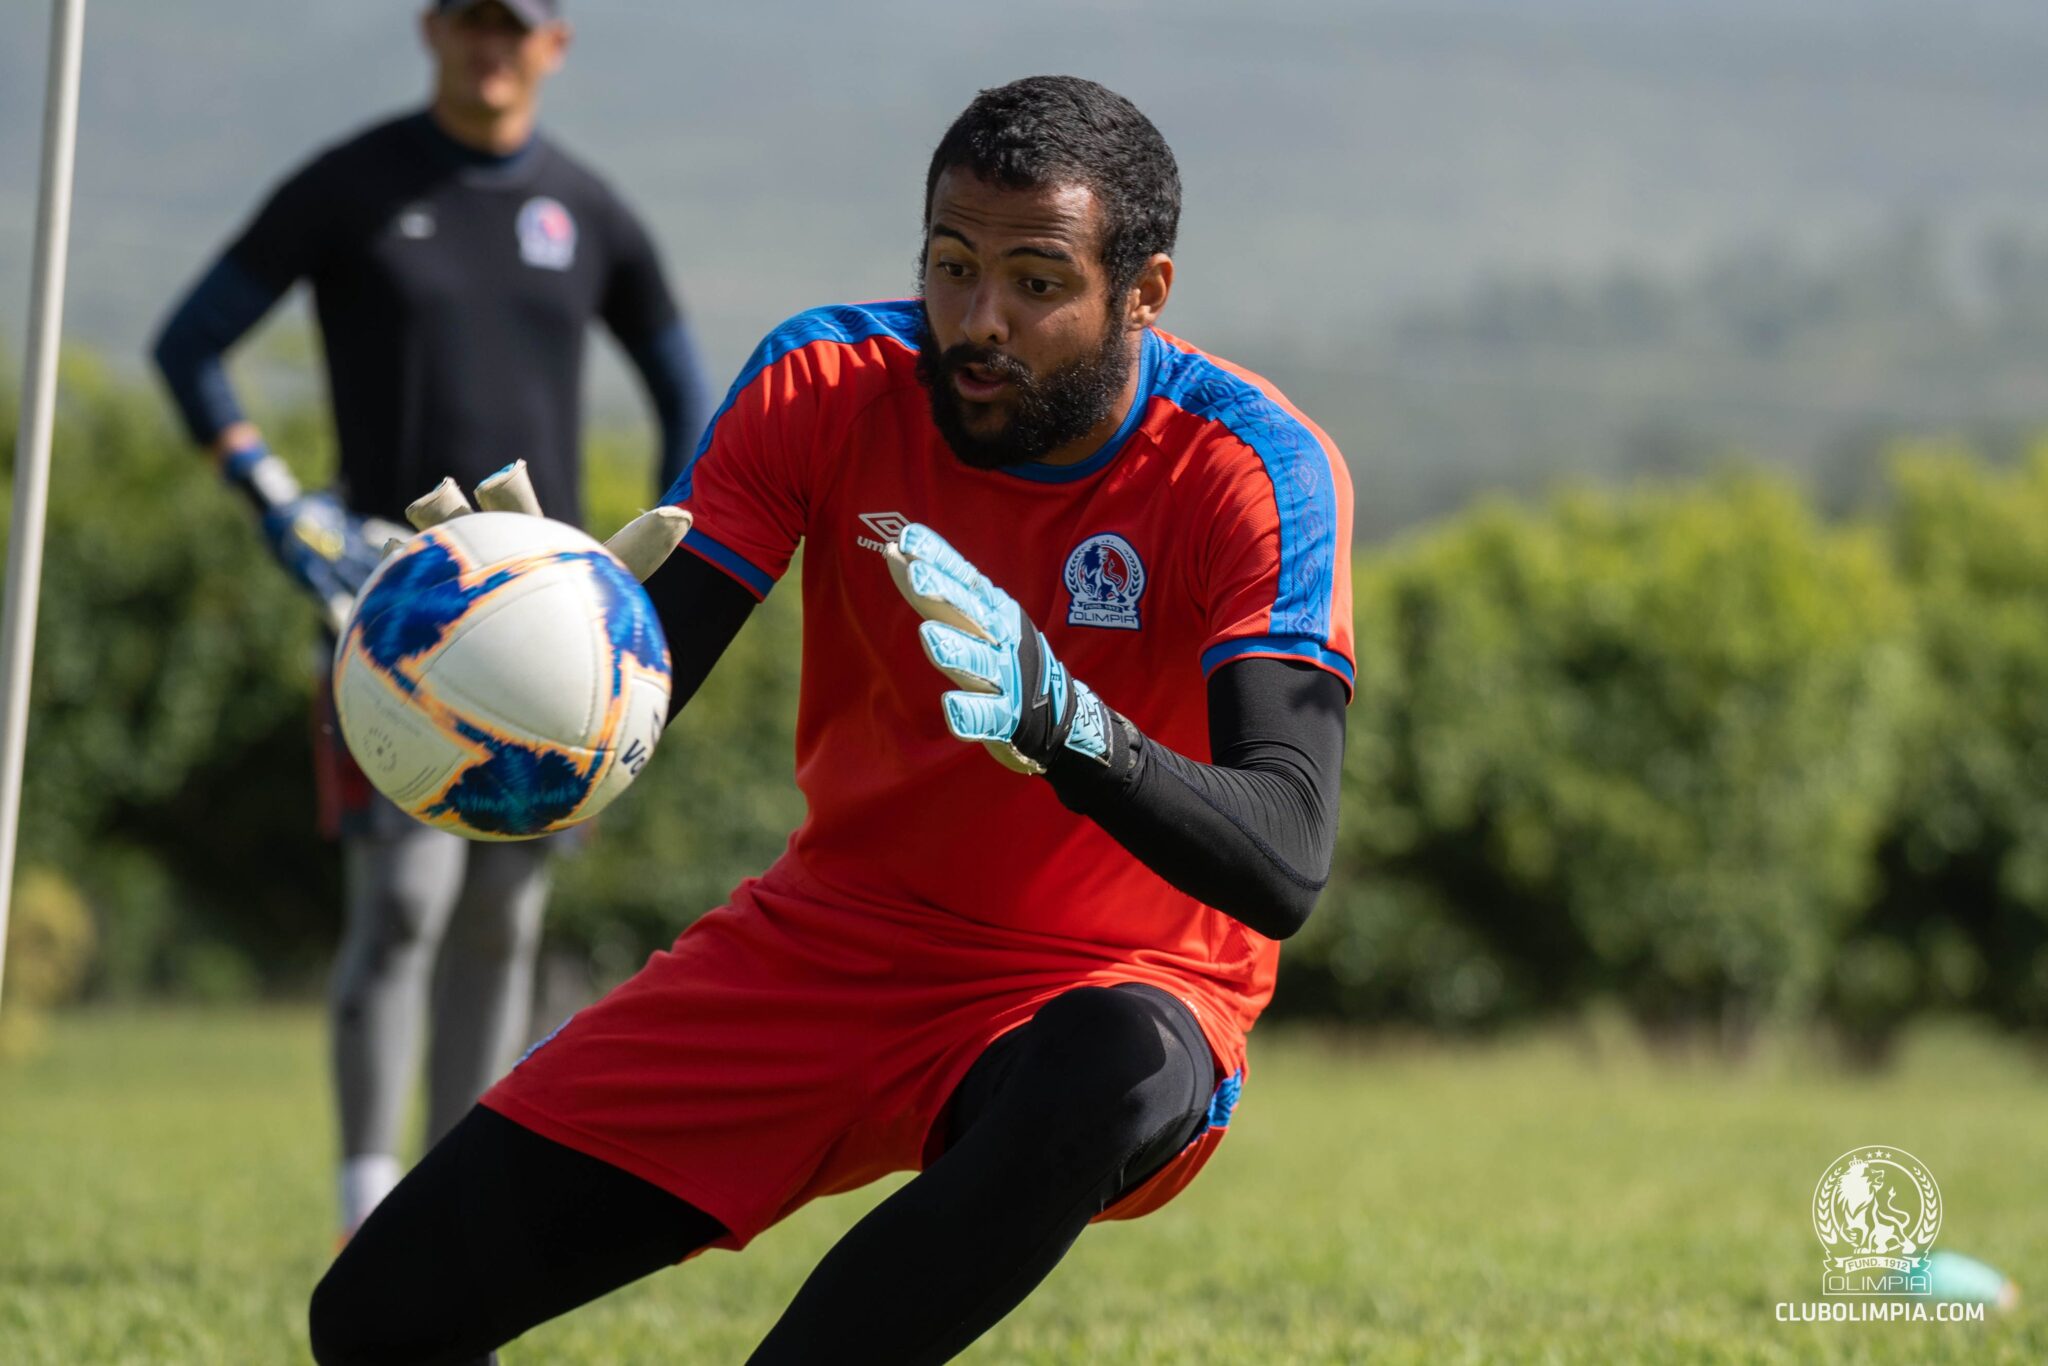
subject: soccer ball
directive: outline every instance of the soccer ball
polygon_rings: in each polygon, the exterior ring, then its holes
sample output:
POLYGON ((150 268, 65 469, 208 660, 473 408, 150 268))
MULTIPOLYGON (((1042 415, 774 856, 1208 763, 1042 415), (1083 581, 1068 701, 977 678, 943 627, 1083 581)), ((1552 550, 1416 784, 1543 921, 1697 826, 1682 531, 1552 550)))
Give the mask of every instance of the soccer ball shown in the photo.
POLYGON ((606 548, 580 531, 553 520, 511 512, 482 512, 451 519, 411 539, 382 562, 360 591, 337 646, 332 679, 342 733, 358 764, 378 790, 416 819, 477 840, 514 840, 542 835, 589 819, 618 797, 650 758, 667 716, 671 661, 653 606, 636 580, 606 548))

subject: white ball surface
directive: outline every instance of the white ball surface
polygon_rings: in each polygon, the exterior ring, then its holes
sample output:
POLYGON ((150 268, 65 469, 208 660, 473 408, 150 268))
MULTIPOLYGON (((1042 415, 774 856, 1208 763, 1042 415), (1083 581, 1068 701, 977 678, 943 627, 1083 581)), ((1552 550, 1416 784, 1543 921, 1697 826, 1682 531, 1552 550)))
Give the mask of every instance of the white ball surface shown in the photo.
POLYGON ((617 798, 650 757, 666 719, 670 685, 670 656, 652 604, 625 568, 601 544, 567 524, 516 513, 484 512, 455 518, 415 537, 383 562, 363 587, 336 649, 333 684, 342 732, 356 761, 379 792, 426 824, 478 839, 503 840, 536 837, 587 820, 617 798))

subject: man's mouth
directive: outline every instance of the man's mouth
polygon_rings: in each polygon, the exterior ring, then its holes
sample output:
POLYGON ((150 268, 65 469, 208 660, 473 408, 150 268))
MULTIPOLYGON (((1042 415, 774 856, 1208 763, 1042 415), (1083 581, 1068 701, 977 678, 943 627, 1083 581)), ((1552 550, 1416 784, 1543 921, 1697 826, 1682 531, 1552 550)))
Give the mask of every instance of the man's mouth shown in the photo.
POLYGON ((971 402, 987 402, 993 400, 1010 387, 1011 381, 1002 372, 978 363, 970 363, 956 368, 953 377, 954 387, 961 397, 971 402))

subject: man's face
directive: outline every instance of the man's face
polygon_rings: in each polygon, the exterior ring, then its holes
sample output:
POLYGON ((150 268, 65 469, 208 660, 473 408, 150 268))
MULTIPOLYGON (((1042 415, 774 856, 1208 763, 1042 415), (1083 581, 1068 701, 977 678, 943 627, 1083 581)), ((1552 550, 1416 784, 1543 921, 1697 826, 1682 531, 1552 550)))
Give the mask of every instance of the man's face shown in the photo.
POLYGON ((942 174, 934 189, 921 274, 927 332, 920 350, 919 374, 927 389, 935 422, 960 460, 981 469, 1038 460, 1088 434, 1112 411, 1128 380, 1134 349, 1122 299, 1111 300, 1108 275, 1100 257, 1100 207, 1091 189, 1077 183, 1016 190, 994 186, 957 167, 942 174))
POLYGON ((429 13, 424 21, 427 42, 437 61, 437 93, 441 99, 471 112, 506 113, 532 104, 537 98, 540 84, 560 66, 568 48, 568 25, 559 21, 528 29, 505 5, 489 0, 451 14, 429 13))

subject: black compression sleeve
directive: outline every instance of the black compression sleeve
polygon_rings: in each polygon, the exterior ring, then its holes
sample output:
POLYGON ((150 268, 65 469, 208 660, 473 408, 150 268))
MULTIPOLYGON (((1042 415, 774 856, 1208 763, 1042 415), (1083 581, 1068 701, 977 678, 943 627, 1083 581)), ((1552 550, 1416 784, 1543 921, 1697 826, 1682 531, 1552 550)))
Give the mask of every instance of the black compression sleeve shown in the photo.
POLYGON ((700 686, 757 605, 755 597, 732 577, 681 547, 643 585, 654 604, 670 649, 672 673, 669 717, 671 721, 700 686))
POLYGON ((1198 763, 1145 737, 1121 717, 1109 767, 1077 755, 1064 755, 1047 774, 1064 805, 1091 818, 1167 882, 1272 939, 1286 938, 1302 927, 1327 879, 1334 848, 1344 740, 1345 685, 1335 675, 1310 665, 1275 659, 1246 659, 1220 667, 1208 682, 1212 764, 1198 763))

